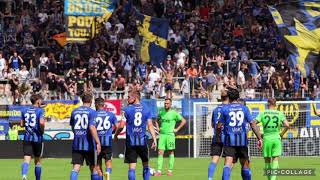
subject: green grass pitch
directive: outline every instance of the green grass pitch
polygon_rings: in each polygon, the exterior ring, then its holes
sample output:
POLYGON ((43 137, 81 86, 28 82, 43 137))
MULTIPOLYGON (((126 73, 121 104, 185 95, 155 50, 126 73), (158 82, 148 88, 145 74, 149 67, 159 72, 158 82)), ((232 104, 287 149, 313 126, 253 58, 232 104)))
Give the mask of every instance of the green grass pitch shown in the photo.
MULTIPOLYGON (((171 178, 164 175, 160 177, 150 177, 154 180, 207 180, 207 169, 209 161, 209 158, 194 159, 192 158, 176 158, 174 174, 171 178)), ((290 157, 280 159, 280 168, 316 168, 316 176, 302 177, 292 176, 288 177, 284 176, 277 178, 280 180, 320 180, 320 157, 290 157)), ((70 159, 44 159, 42 164, 43 168, 42 175, 42 180, 68 180, 71 169, 70 159)), ((0 180, 14 180, 21 179, 21 164, 22 160, 8 160, 0 159, 0 180)), ((111 180, 127 180, 127 165, 123 163, 123 159, 113 159, 113 170, 111 180)), ((252 161, 251 167, 253 175, 253 180, 260 180, 267 179, 263 174, 264 163, 262 158, 254 158, 252 161)), ((240 164, 236 164, 232 171, 231 180, 241 180, 240 169, 240 164)), ((86 180, 90 179, 88 168, 85 165, 81 170, 79 177, 79 180, 86 180)), ((223 162, 221 161, 215 172, 214 179, 221 179, 223 166, 223 162)), ((32 164, 29 169, 28 179, 31 180, 35 179, 34 174, 34 165, 32 164)), ((136 174, 138 180, 142 179, 141 163, 139 161, 136 174)), ((152 168, 156 168, 156 158, 152 158, 150 165, 152 168)), ((166 168, 168 163, 168 159, 164 159, 164 168, 166 168)))

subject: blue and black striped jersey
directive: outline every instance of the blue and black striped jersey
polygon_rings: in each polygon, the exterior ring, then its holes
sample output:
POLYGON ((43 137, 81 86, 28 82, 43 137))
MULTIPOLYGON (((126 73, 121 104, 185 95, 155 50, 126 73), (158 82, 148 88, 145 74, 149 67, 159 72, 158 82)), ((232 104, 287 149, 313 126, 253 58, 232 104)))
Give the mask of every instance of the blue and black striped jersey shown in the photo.
POLYGON ((142 146, 147 145, 146 128, 148 120, 151 119, 151 114, 147 107, 144 106, 140 104, 133 104, 135 105, 130 105, 125 108, 124 111, 124 116, 126 119, 126 142, 128 145, 135 146, 142 146))
POLYGON ((96 126, 95 125, 95 118, 96 114, 95 110, 85 106, 80 106, 72 111, 71 117, 70 120, 70 125, 72 128, 74 135, 73 143, 72 148, 74 150, 93 151, 95 148, 95 144, 89 128, 92 125, 96 126))
POLYGON ((43 140, 43 133, 40 127, 40 119, 44 119, 45 118, 45 114, 43 109, 42 108, 34 107, 29 107, 22 110, 22 118, 24 122, 25 127, 24 140, 25 141, 38 142, 42 142, 43 140))
POLYGON ((222 110, 222 115, 220 121, 223 125, 222 141, 225 146, 248 146, 247 129, 246 127, 248 122, 249 124, 253 119, 249 110, 245 105, 237 103, 231 103, 233 104, 228 104, 223 107, 222 110))
POLYGON ((95 123, 96 125, 98 136, 100 140, 101 146, 112 146, 112 127, 117 124, 117 119, 114 113, 104 110, 98 110, 96 113, 95 123))

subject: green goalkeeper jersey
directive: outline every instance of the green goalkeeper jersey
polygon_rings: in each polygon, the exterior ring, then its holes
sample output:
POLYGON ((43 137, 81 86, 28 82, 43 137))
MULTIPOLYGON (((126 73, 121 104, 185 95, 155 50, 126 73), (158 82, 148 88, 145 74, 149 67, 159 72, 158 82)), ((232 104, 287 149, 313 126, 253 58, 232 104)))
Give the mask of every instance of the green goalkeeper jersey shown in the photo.
POLYGON ((182 120, 182 116, 176 111, 171 109, 168 111, 166 111, 163 107, 159 112, 159 119, 158 117, 160 124, 160 134, 163 134, 174 135, 174 129, 177 121, 181 121, 182 120))
POLYGON ((283 123, 286 119, 285 114, 277 110, 265 110, 264 112, 260 113, 259 114, 256 119, 256 120, 262 124, 264 136, 263 135, 264 139, 271 139, 280 138, 280 136, 279 134, 283 123))

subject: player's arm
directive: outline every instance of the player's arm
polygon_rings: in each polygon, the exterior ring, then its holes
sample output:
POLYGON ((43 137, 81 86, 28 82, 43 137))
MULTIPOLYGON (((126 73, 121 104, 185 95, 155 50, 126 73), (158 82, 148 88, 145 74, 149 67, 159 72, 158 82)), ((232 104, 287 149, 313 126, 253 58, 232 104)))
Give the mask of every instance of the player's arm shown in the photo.
POLYGON ((148 129, 151 134, 153 140, 152 147, 151 148, 155 150, 157 149, 157 141, 155 131, 153 126, 152 119, 148 119, 148 129))
POLYGON ((255 120, 254 120, 250 122, 250 127, 251 125, 252 130, 257 138, 259 139, 257 140, 262 140, 262 138, 259 130, 256 125, 257 124, 255 120))
POLYGON ((319 117, 320 117, 320 111, 317 111, 316 107, 317 106, 313 105, 314 114, 319 117))
POLYGON ((175 129, 174 130, 175 134, 176 133, 186 124, 186 120, 182 117, 181 122, 177 128, 175 129))
MULTIPOLYGON (((121 121, 117 124, 119 124, 118 127, 115 132, 114 137, 114 138, 115 143, 118 139, 118 136, 123 129, 125 125, 124 122, 125 121, 121 121)), ((123 119, 126 119, 126 116, 124 111, 123 115, 123 119)))
POLYGON ((257 144, 259 149, 263 148, 262 147, 262 137, 259 130, 256 125, 256 123, 257 125, 256 120, 253 119, 251 114, 248 108, 246 106, 245 110, 246 108, 245 112, 245 116, 248 123, 249 122, 253 132, 254 132, 255 135, 258 139, 258 144, 257 144))
POLYGON ((214 128, 215 127, 214 116, 215 112, 213 110, 211 122, 211 127, 214 128))
POLYGON ((24 116, 24 112, 22 109, 21 114, 20 126, 23 127, 25 126, 24 116))
POLYGON ((114 128, 112 132, 113 135, 119 127, 119 123, 115 115, 111 118, 113 118, 113 124, 114 128))
POLYGON ((73 126, 74 122, 74 113, 72 112, 71 114, 70 121, 69 125, 71 126, 72 132, 74 132, 74 124, 73 126))
POLYGON ((96 115, 90 114, 89 125, 89 127, 90 133, 93 138, 95 142, 97 147, 96 147, 98 155, 101 151, 101 146, 97 131, 96 127, 95 118, 96 115))
POLYGON ((160 120, 158 118, 155 122, 156 129, 157 129, 160 134, 160 125, 159 127, 160 123, 160 120))
POLYGON ((280 134, 281 139, 288 130, 289 128, 289 123, 286 119, 285 121, 284 119, 283 124, 285 127, 280 133, 280 134))
POLYGON ((90 125, 89 130, 90 128, 90 132, 97 146, 97 153, 99 154, 101 150, 101 146, 100 141, 98 137, 97 130, 95 126, 96 125, 90 125))
POLYGON ((46 121, 45 113, 43 109, 42 109, 40 113, 41 113, 40 116, 40 120, 39 121, 40 125, 40 129, 42 133, 44 133, 44 129, 46 121))

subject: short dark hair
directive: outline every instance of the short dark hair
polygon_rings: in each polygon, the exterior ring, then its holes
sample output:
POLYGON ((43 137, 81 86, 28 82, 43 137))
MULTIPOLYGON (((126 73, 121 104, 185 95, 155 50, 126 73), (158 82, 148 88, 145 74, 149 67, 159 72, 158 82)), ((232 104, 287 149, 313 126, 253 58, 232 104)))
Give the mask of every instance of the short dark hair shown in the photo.
POLYGON ((95 100, 95 105, 102 105, 103 107, 105 100, 101 97, 97 98, 95 100))
POLYGON ((92 94, 88 93, 84 93, 81 98, 83 103, 91 103, 93 98, 92 94))
POLYGON ((226 90, 222 90, 221 93, 221 100, 224 101, 227 99, 228 95, 227 91, 226 90))
POLYGON ((170 100, 168 101, 172 102, 172 99, 170 98, 165 98, 165 101, 170 100))
POLYGON ((30 100, 33 105, 40 99, 43 98, 41 96, 37 94, 33 94, 32 96, 31 94, 30 100))
POLYGON ((228 94, 229 99, 231 102, 239 99, 240 95, 239 91, 236 89, 231 88, 229 89, 227 94, 228 94))
POLYGON ((239 100, 238 98, 238 102, 244 105, 246 105, 246 103, 245 99, 240 98, 239 100))

